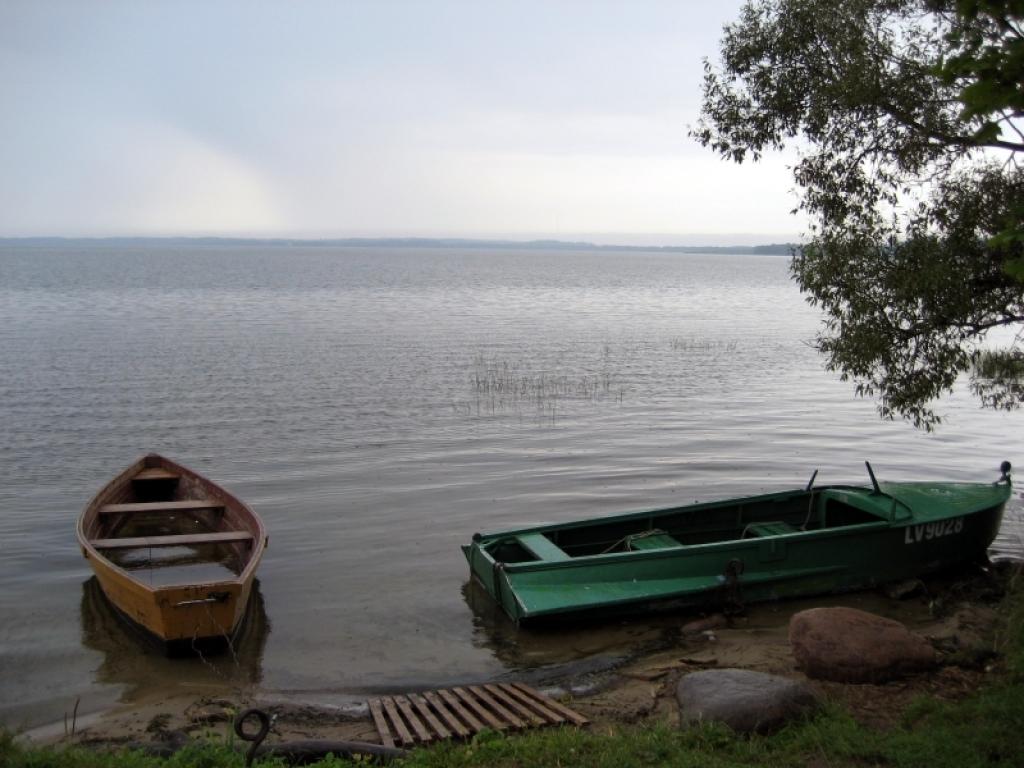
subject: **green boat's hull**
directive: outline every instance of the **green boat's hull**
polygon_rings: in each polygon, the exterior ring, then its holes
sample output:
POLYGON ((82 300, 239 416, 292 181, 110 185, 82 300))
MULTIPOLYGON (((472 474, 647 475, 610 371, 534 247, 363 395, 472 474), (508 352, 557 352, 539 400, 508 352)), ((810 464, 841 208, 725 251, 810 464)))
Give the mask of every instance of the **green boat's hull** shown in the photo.
POLYGON ((774 494, 476 536, 463 549, 473 575, 514 621, 546 619, 583 612, 602 614, 659 607, 680 608, 772 600, 868 588, 881 583, 915 577, 982 556, 999 530, 1003 509, 1011 491, 1009 480, 994 484, 889 484, 877 488, 827 487, 774 494))

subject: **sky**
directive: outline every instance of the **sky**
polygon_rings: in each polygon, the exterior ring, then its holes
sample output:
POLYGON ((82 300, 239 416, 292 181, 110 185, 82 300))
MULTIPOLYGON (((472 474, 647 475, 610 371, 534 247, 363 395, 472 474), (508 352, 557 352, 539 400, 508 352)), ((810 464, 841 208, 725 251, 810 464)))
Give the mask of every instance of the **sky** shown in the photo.
POLYGON ((597 242, 643 244, 736 244, 794 240, 801 232, 787 156, 739 166, 721 159, 686 135, 699 116, 702 58, 715 58, 723 24, 737 18, 741 0, 478 2, 447 0, 310 1, 0 0, 0 236, 198 235, 312 237, 416 236, 587 239, 597 242))

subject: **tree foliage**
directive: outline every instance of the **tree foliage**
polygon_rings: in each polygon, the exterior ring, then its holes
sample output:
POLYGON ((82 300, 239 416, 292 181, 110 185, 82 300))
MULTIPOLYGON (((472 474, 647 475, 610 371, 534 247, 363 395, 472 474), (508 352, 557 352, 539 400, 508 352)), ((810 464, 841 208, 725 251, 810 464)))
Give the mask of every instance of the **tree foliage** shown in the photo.
POLYGON ((812 222, 809 242, 793 257, 792 272, 810 302, 824 310, 825 324, 816 341, 829 367, 856 382, 858 393, 876 397, 883 417, 903 416, 928 429, 940 420, 930 404, 966 373, 983 404, 1004 409, 1024 403, 1024 354, 1014 330, 1024 319, 1024 171, 1017 163, 1024 152, 1024 36, 1021 31, 1024 0, 751 0, 723 34, 720 65, 705 64, 703 115, 691 134, 726 158, 741 162, 794 143, 800 156, 792 172, 801 192, 799 206, 812 222))

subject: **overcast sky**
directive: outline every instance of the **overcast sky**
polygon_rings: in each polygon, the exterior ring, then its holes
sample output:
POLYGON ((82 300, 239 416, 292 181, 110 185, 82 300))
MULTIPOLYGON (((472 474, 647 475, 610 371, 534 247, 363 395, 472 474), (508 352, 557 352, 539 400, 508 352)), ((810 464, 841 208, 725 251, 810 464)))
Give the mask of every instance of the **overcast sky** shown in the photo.
POLYGON ((478 2, 430 1, 148 2, 1 0, 0 13, 0 235, 183 235, 584 237, 604 242, 714 243, 790 239, 801 232, 785 157, 739 167, 719 159, 686 136, 698 113, 703 56, 715 57, 722 25, 736 17, 741 0, 478 2))

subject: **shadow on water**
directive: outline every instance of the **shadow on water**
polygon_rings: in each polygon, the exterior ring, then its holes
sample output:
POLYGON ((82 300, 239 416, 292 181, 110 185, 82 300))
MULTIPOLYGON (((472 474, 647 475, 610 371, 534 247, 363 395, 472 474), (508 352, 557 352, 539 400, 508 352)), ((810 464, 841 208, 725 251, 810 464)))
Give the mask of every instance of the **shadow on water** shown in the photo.
POLYGON ((87 647, 102 654, 102 660, 95 672, 97 682, 126 686, 121 700, 132 698, 145 691, 179 687, 208 688, 247 688, 259 684, 262 677, 262 660, 267 638, 271 628, 258 580, 254 582, 244 623, 224 651, 215 655, 194 654, 186 657, 169 658, 160 644, 118 612, 106 598, 96 578, 92 577, 82 583, 81 610, 82 643, 87 647))
POLYGON ((697 617, 697 613, 684 615, 668 613, 607 619, 572 620, 536 627, 516 626, 477 582, 471 579, 462 585, 462 595, 473 616, 473 641, 475 646, 487 649, 509 669, 508 675, 518 680, 534 684, 567 687, 577 694, 597 683, 600 677, 638 656, 671 647, 678 643, 681 623, 697 617))

